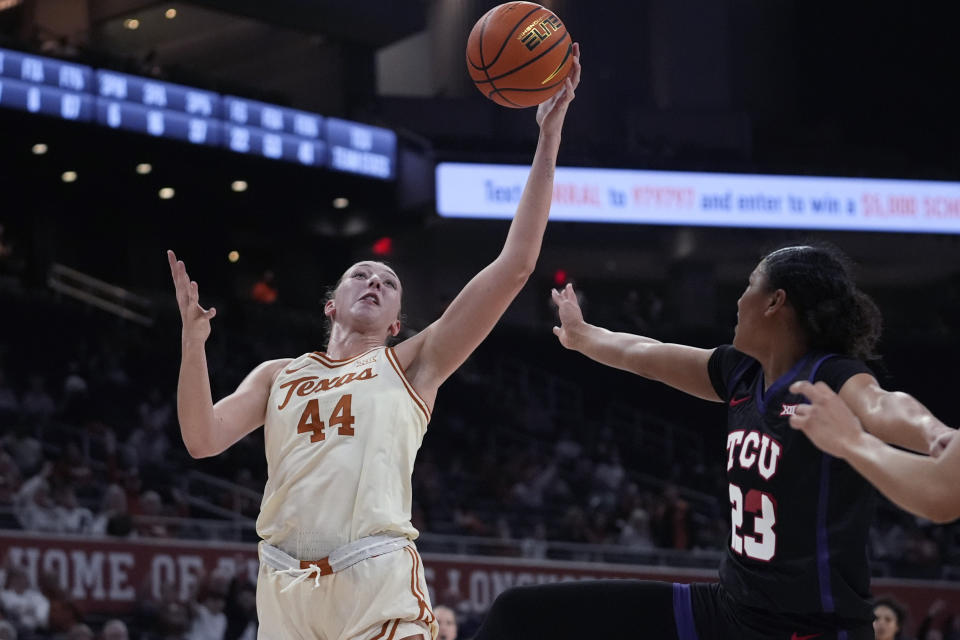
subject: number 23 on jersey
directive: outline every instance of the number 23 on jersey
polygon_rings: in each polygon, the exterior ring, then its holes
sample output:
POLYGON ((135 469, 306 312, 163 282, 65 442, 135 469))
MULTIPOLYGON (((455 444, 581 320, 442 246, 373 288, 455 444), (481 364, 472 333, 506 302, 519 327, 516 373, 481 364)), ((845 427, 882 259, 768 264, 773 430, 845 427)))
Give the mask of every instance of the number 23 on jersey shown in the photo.
POLYGON ((731 549, 739 555, 744 555, 756 560, 769 561, 776 555, 776 535, 774 529, 776 522, 776 502, 770 494, 752 488, 745 497, 740 487, 732 483, 728 485, 732 512, 731 549), (744 512, 754 514, 754 536, 740 531, 744 524, 744 512))
POLYGON ((344 436, 355 436, 353 425, 356 420, 351 411, 352 393, 341 396, 326 422, 320 416, 318 399, 311 399, 307 404, 299 421, 297 433, 311 433, 310 442, 324 442, 326 435, 324 430, 328 427, 338 426, 338 434, 344 436))

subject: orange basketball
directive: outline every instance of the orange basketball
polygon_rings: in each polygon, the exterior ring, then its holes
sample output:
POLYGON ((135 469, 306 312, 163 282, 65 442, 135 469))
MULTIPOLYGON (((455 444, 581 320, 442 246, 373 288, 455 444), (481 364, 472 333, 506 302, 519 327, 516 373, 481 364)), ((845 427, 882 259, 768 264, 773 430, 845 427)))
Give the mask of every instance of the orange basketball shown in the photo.
POLYGON ((554 13, 540 5, 531 2, 517 1, 499 5, 487 12, 473 27, 467 43, 466 56, 468 71, 477 88, 488 98, 503 106, 521 108, 538 105, 548 99, 560 90, 573 62, 572 40, 563 23, 554 13))

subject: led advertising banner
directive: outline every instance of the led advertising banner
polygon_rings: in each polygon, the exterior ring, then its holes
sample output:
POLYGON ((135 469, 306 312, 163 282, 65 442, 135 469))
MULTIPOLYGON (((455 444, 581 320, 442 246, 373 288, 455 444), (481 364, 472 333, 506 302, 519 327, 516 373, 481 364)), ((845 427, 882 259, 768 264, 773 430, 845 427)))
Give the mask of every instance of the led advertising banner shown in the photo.
MULTIPOLYGON (((874 179, 651 171, 559 167, 557 171, 550 220, 563 221, 698 226, 911 232, 960 234, 960 182, 919 181, 874 179)), ((437 211, 443 217, 505 219, 513 217, 530 168, 525 166, 442 163, 436 169, 437 211)))
POLYGON ((0 106, 74 121, 93 122, 105 127, 119 129, 201 145, 226 148, 236 152, 390 180, 396 177, 396 133, 390 130, 349 121, 329 118, 313 113, 129 74, 105 70, 0 48, 0 106))

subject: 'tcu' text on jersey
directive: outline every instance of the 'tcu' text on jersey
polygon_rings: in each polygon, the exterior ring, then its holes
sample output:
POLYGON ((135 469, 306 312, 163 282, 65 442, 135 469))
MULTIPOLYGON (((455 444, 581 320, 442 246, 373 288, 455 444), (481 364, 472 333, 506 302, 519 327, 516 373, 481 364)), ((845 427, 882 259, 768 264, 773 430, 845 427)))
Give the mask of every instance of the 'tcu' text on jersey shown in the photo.
POLYGON ((770 480, 777 472, 777 468, 782 451, 782 446, 776 440, 765 434, 755 431, 736 430, 729 433, 726 446, 728 454, 727 472, 731 470, 736 462, 743 469, 747 470, 751 469, 756 465, 758 473, 766 480, 770 480))

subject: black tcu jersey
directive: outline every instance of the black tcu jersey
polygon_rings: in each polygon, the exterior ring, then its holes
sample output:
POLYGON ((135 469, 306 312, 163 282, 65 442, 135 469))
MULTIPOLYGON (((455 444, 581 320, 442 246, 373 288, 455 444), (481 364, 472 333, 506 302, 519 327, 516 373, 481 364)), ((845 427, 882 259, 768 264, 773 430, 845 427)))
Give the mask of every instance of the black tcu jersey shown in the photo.
POLYGON ((717 348, 709 361, 709 373, 716 392, 728 404, 727 474, 732 522, 728 548, 720 569, 721 585, 740 604, 770 612, 807 614, 868 621, 874 619, 869 599, 868 532, 874 509, 874 489, 849 465, 818 450, 803 433, 790 428, 788 418, 805 398, 789 393, 789 385, 798 380, 823 381, 837 392, 852 375, 871 372, 861 361, 844 356, 808 354, 766 390, 761 364, 730 346, 717 348))

